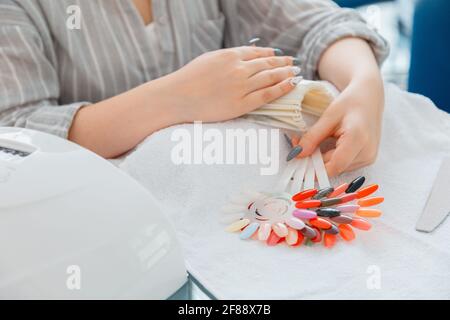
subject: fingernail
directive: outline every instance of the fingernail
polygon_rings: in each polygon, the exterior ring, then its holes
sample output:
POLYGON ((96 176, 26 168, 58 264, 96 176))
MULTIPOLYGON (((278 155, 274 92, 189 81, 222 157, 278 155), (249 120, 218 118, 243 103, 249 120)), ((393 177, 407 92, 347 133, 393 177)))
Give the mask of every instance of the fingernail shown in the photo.
POLYGON ((296 66, 294 66, 293 68, 292 66, 292 70, 295 76, 296 75, 297 75, 301 73, 301 68, 296 66))
POLYGON ((304 149, 300 146, 296 146, 290 151, 286 159, 286 161, 290 161, 299 155, 303 150, 304 149))
POLYGON ((295 77, 290 80, 291 85, 293 86, 297 86, 303 79, 303 77, 299 76, 297 77, 295 77))
POLYGON ((293 148, 293 145, 291 140, 289 136, 285 133, 284 132, 284 136, 290 148, 293 148))
POLYGON ((302 64, 301 63, 300 59, 296 58, 295 59, 294 57, 292 62, 294 66, 298 66, 302 64))
POLYGON ((279 49, 280 48, 275 48, 274 51, 275 56, 283 56, 285 55, 283 50, 279 49))
POLYGON ((248 41, 248 42, 250 46, 255 46, 260 40, 260 38, 256 37, 251 39, 248 41))

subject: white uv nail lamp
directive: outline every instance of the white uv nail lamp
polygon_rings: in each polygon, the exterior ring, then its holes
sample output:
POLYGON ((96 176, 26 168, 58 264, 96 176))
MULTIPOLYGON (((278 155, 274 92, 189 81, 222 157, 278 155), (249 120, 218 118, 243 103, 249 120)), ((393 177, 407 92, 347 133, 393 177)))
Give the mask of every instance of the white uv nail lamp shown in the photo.
POLYGON ((0 127, 0 299, 107 299, 111 298, 166 299, 187 282, 187 275, 180 247, 172 227, 156 205, 152 196, 134 180, 105 160, 73 143, 51 135, 31 130, 0 127))

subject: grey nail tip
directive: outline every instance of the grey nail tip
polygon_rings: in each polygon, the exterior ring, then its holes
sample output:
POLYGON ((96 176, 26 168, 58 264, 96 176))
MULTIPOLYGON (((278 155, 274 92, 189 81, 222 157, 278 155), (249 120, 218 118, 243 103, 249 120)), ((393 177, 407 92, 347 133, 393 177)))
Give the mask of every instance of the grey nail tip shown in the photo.
POLYGON ((301 65, 301 61, 297 58, 293 58, 293 65, 296 66, 300 66, 301 65))
POLYGON ((293 148, 289 153, 287 157, 286 161, 290 161, 296 157, 303 151, 302 147, 298 146, 297 146, 293 148))
POLYGON ((278 48, 275 48, 274 51, 275 55, 278 56, 282 56, 284 55, 284 51, 278 48))
POLYGON ((303 79, 303 77, 299 76, 297 77, 295 77, 290 80, 290 83, 294 86, 298 85, 303 79))

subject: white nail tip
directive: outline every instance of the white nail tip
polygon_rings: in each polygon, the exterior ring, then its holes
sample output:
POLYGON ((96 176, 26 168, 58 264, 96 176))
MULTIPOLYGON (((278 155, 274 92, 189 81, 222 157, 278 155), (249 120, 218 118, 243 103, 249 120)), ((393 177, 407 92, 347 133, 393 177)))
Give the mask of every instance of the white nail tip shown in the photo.
POLYGON ((292 70, 295 76, 296 75, 297 75, 301 73, 301 68, 296 66, 294 66, 293 68, 292 66, 292 70))

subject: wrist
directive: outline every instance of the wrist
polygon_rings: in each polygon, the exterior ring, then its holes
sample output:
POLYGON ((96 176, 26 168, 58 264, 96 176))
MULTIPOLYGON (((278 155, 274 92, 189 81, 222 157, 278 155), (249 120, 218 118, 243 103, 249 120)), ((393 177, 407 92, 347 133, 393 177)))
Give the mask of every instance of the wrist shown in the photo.
MULTIPOLYGON (((171 81, 164 77, 153 80, 142 85, 144 89, 147 106, 151 105, 151 109, 157 110, 164 125, 166 127, 183 123, 189 122, 189 118, 186 113, 184 105, 180 100, 176 89, 171 85, 171 81)), ((151 117, 151 121, 155 121, 155 116, 154 112, 149 112, 149 116, 151 117)))

